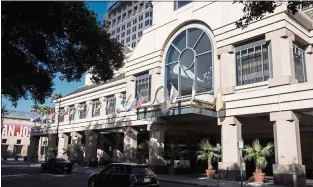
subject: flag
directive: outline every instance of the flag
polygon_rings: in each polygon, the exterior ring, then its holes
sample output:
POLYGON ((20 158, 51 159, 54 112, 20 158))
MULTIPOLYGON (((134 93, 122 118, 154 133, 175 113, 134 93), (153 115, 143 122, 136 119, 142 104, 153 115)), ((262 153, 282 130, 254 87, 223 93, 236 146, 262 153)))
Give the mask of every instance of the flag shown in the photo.
POLYGON ((70 115, 74 114, 75 110, 75 108, 72 108, 70 112, 70 115))
POLYGON ((171 87, 170 100, 171 103, 175 104, 178 96, 178 90, 176 90, 176 88, 172 85, 171 87))
POLYGON ((216 102, 215 100, 216 104, 215 103, 216 106, 216 111, 220 111, 221 110, 223 106, 222 94, 220 91, 216 96, 216 102))
POLYGON ((122 99, 120 105, 120 106, 121 107, 117 108, 116 113, 118 114, 124 111, 125 109, 124 110, 125 106, 124 108, 125 103, 125 99, 122 99))
POLYGON ((137 93, 135 107, 136 110, 140 108, 144 102, 145 100, 144 99, 138 91, 137 93))
POLYGON ((41 121, 41 119, 39 115, 33 118, 31 118, 31 122, 37 122, 41 121))
POLYGON ((99 111, 102 107, 102 103, 100 102, 97 106, 93 112, 94 115, 96 112, 100 112, 99 111))

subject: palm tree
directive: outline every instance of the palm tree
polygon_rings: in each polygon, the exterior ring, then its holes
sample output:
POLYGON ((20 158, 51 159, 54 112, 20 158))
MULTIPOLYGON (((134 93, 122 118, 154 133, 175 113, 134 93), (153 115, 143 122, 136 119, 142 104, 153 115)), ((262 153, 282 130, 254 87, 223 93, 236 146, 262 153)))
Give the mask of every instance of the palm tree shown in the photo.
POLYGON ((244 149, 243 150, 244 155, 244 159, 249 161, 253 159, 254 161, 255 159, 256 167, 255 173, 262 173, 262 170, 266 168, 268 164, 266 158, 272 156, 273 152, 272 150, 274 146, 273 145, 272 143, 269 143, 264 147, 261 145, 258 139, 257 139, 253 141, 252 146, 252 148, 250 145, 246 145, 244 149))
POLYGON ((55 100, 59 99, 63 97, 61 93, 57 93, 53 96, 52 97, 52 101, 55 100))
POLYGON ((213 170, 212 161, 216 161, 216 160, 220 159, 221 155, 220 156, 221 148, 219 145, 215 147, 216 146, 211 145, 208 139, 203 139, 199 144, 200 150, 198 152, 197 162, 198 160, 207 161, 208 163, 208 170, 213 170))

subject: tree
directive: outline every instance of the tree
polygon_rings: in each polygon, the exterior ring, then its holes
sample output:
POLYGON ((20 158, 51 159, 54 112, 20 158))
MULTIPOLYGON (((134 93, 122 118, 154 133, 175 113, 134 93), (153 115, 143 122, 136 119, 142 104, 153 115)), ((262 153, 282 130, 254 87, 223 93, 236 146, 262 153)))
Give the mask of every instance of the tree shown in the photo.
POLYGON ((220 154, 221 150, 221 147, 219 146, 214 147, 216 146, 211 145, 208 139, 203 139, 199 144, 200 150, 198 151, 198 155, 197 160, 207 161, 208 165, 208 170, 212 170, 213 168, 212 164, 213 162, 214 161, 219 160, 221 156, 220 154))
POLYGON ((272 143, 269 143, 264 147, 261 145, 258 139, 257 139, 253 141, 252 146, 248 145, 247 144, 243 150, 245 160, 251 161, 252 159, 255 160, 256 168, 255 173, 262 173, 262 170, 266 168, 268 164, 268 163, 266 159, 271 156, 272 156, 273 152, 272 150, 274 146, 273 145, 272 143))
POLYGON ((287 3, 287 9, 289 13, 295 14, 301 7, 302 6, 308 6, 313 3, 312 1, 252 1, 234 0, 234 3, 240 3, 244 5, 243 11, 244 13, 243 17, 239 19, 236 23, 237 28, 246 28, 251 22, 256 21, 261 19, 268 13, 274 13, 274 10, 278 7, 282 5, 284 4, 282 3, 287 3))
POLYGON ((58 72, 60 75, 60 79, 68 81, 79 81, 84 73, 89 72, 93 74, 92 80, 96 83, 112 78, 114 70, 122 67, 124 58, 123 49, 122 45, 112 38, 108 32, 105 24, 97 21, 96 15, 93 11, 89 11, 83 1, 22 2, 6 1, 2 3, 2 34, 1 38, 2 66, 2 94, 10 100, 16 106, 18 99, 22 98, 26 99, 30 98, 41 104, 45 101, 46 98, 51 96, 53 91, 53 80, 58 72))

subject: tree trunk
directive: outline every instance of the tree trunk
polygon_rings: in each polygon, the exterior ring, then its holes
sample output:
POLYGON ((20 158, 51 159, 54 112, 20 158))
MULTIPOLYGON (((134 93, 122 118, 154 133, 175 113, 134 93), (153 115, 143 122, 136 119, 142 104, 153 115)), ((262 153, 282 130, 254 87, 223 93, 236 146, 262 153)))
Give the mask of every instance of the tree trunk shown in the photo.
POLYGON ((255 172, 258 173, 262 173, 262 171, 259 164, 256 164, 256 168, 255 172))
POLYGON ((208 170, 212 170, 213 169, 212 165, 212 161, 211 156, 208 156, 208 170))

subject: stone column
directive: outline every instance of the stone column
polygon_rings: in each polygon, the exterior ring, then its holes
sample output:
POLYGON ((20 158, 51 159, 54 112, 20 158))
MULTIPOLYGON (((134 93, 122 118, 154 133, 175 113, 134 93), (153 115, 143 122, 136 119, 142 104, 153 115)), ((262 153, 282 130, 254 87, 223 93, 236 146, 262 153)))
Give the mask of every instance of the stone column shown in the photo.
POLYGON ((136 162, 137 150, 137 139, 138 131, 131 127, 125 127, 124 129, 123 127, 124 135, 124 155, 127 163, 128 162, 136 162))
POLYGON ((166 162, 164 159, 164 125, 155 123, 152 123, 150 127, 150 132, 149 151, 149 161, 150 165, 154 167, 156 170, 163 169, 165 168, 167 163, 166 162))
POLYGON ((228 94, 235 93, 236 79, 237 81, 236 74, 236 63, 234 63, 235 55, 235 49, 233 45, 228 45, 217 50, 217 55, 219 56, 220 60, 220 64, 216 67, 216 71, 218 71, 218 74, 222 74, 218 77, 215 77, 215 81, 217 78, 219 83, 220 81, 220 85, 216 85, 216 88, 222 87, 221 88, 223 94, 228 94))
POLYGON ((93 166, 93 165, 98 163, 97 154, 97 142, 98 144, 97 137, 97 133, 93 131, 89 130, 85 132, 86 134, 86 141, 85 156, 87 163, 88 166, 93 166))
POLYGON ((268 81, 268 87, 272 87, 291 84, 297 83, 297 80, 295 78, 295 74, 293 54, 293 43, 295 40, 295 36, 292 32, 285 28, 284 28, 266 34, 266 41, 270 41, 271 43, 271 54, 270 56, 272 57, 271 64, 272 62, 271 70, 272 76, 268 81))
POLYGON ((57 136, 56 134, 49 134, 48 137, 48 143, 47 158, 54 158, 55 156, 55 152, 57 148, 56 146, 57 136))
POLYGON ((313 82, 313 74, 311 70, 313 69, 313 45, 309 45, 306 50, 305 59, 306 75, 308 83, 309 82, 313 82))
MULTIPOLYGON (((160 67, 156 67, 156 68, 149 70, 149 74, 151 77, 151 94, 150 99, 151 97, 150 101, 153 102, 155 95, 156 91, 161 85, 162 83, 162 86, 164 81, 164 77, 165 76, 161 75, 162 69, 160 67)), ((134 84, 136 84, 135 81, 134 84)), ((165 86, 167 86, 166 84, 165 86)), ((170 89, 169 87, 168 89, 170 89)))
POLYGON ((106 98, 105 97, 101 97, 100 99, 101 105, 100 112, 100 116, 102 116, 106 115, 106 109, 105 111, 106 105, 106 98))
POLYGON ((282 112, 278 112, 270 113, 270 121, 274 121, 274 137, 275 159, 275 163, 277 163, 273 165, 273 175, 275 184, 292 186, 297 187, 302 187, 306 186, 305 170, 305 166, 302 165, 301 147, 299 127, 299 117, 294 112, 290 111, 284 111, 282 112))
MULTIPOLYGON (((241 154, 239 150, 238 149, 237 144, 238 140, 242 139, 241 127, 242 125, 237 118, 232 116, 233 117, 229 117, 219 118, 218 121, 218 125, 221 125, 221 135, 222 157, 222 162, 219 162, 218 167, 219 167, 219 171, 220 179, 224 180, 239 181, 240 181, 240 160, 241 154)), ((243 162, 243 177, 245 180, 245 166, 243 162)))
POLYGON ((71 135, 71 148, 69 158, 70 162, 71 161, 77 162, 82 161, 82 157, 81 144, 82 135, 77 132, 72 132, 71 135))
POLYGON ((93 101, 91 100, 86 102, 87 107, 87 111, 86 118, 88 119, 92 118, 93 103, 93 101))
POLYGON ((31 136, 30 139, 30 144, 28 150, 28 156, 29 160, 32 156, 34 156, 38 154, 38 149, 40 144, 39 143, 40 137, 38 136, 31 136))
POLYGON ((66 149, 67 149, 68 145, 68 137, 69 139, 68 135, 64 134, 65 133, 60 133, 59 136, 58 152, 58 157, 65 158, 67 158, 67 154, 64 154, 66 149))

